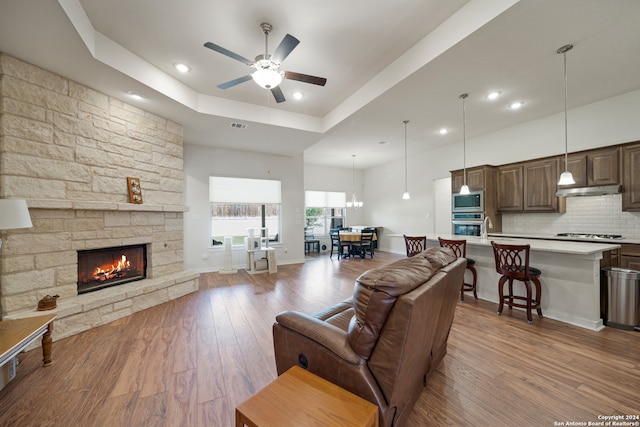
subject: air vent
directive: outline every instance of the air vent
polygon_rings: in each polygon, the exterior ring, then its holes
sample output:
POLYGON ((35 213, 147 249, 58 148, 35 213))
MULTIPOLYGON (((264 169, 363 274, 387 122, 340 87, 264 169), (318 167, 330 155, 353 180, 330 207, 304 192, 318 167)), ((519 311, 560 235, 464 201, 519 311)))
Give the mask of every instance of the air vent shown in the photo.
POLYGON ((245 129, 247 128, 247 124, 236 122, 232 122, 230 125, 231 128, 240 129, 245 129))

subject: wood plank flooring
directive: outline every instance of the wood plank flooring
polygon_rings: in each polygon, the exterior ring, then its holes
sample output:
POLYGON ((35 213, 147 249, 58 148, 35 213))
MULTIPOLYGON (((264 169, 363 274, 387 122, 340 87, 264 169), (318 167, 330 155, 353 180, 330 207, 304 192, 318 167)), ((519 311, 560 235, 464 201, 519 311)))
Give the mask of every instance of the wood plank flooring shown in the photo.
MULTIPOLYGON (((17 377, 0 392, 0 426, 232 426, 235 406, 276 378, 271 328, 276 314, 290 308, 311 314, 352 295, 354 279, 363 271, 395 260, 401 256, 377 251, 375 259, 330 260, 326 254, 310 256, 305 264, 278 267, 278 274, 250 275, 243 271, 233 275, 203 274, 198 292, 71 337, 53 343, 53 365, 42 369, 40 349, 21 354, 17 377)), ((524 312, 517 310, 497 317, 495 304, 466 297, 458 306, 449 341, 448 354, 420 397, 409 420, 409 426, 554 426, 560 423, 598 421, 598 415, 640 415, 640 333, 609 328, 595 332, 534 316, 535 325, 528 325, 524 312)))

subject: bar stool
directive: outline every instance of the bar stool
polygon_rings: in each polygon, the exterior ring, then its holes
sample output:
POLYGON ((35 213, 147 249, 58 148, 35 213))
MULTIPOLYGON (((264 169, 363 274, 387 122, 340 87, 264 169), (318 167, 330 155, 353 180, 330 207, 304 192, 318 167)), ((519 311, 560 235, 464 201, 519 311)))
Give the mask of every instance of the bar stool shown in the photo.
POLYGON ((427 242, 426 236, 411 236, 403 235, 405 243, 407 257, 412 257, 420 253, 426 249, 426 240, 427 242))
POLYGON ((498 283, 499 289, 499 306, 497 314, 501 316, 504 304, 508 305, 510 309, 513 307, 525 308, 527 313, 527 319, 529 324, 533 323, 531 311, 535 308, 539 317, 543 317, 540 303, 541 299, 541 285, 539 278, 542 271, 529 265, 530 245, 514 245, 498 244, 493 241, 491 242, 494 252, 496 270, 501 276, 498 283), (526 297, 514 295, 513 290, 513 280, 517 280, 524 283, 526 290, 526 297), (505 282, 508 282, 508 294, 504 295, 503 289, 505 282), (535 286, 535 296, 532 296, 531 281, 535 286), (519 303, 515 301, 523 301, 526 303, 519 303))
POLYGON ((459 258, 466 258, 467 262, 466 268, 472 273, 472 283, 465 283, 464 278, 461 286, 460 293, 461 301, 464 301, 464 292, 468 292, 472 291, 475 299, 478 299, 476 290, 477 280, 477 272, 474 266, 475 262, 474 260, 466 257, 466 240, 449 240, 438 237, 439 242, 441 247, 449 248, 453 251, 455 256, 459 258))

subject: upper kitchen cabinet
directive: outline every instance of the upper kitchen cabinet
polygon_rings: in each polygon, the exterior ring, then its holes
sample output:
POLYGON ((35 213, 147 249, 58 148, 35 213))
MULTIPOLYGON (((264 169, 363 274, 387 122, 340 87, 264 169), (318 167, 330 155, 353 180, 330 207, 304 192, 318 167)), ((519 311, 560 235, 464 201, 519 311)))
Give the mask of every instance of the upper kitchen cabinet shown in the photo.
MULTIPOLYGON (((567 168, 569 172, 571 172, 575 182, 573 185, 562 186, 562 188, 568 188, 587 187, 587 156, 583 153, 579 153, 577 154, 569 154, 567 160, 567 168)), ((559 160, 560 168, 563 172, 565 169, 565 157, 561 156, 559 160)))
POLYGON ((522 211, 524 206, 523 199, 524 182, 523 181, 523 168, 520 163, 515 165, 507 165, 498 167, 497 192, 498 211, 505 212, 522 211))
POLYGON ((622 211, 640 211, 640 144, 634 144, 622 146, 623 172, 622 174, 623 178, 622 211))
MULTIPOLYGON (((597 149, 584 152, 570 154, 568 157, 568 169, 572 174, 576 183, 569 186, 562 186, 562 188, 571 188, 592 186, 615 185, 620 183, 620 147, 615 146, 602 149, 597 149)), ((559 161, 560 170, 564 171, 564 156, 560 156, 559 161)))
POLYGON ((587 186, 614 185, 620 183, 620 147, 611 147, 604 149, 592 150, 586 153, 587 163, 587 186))
POLYGON ((558 158, 551 158, 502 166, 498 167, 498 210, 502 212, 560 212, 565 206, 560 204, 555 194, 558 177, 558 158))
MULTIPOLYGON (((467 180, 467 184, 471 192, 472 191, 479 191, 487 189, 487 181, 486 183, 487 173, 484 171, 492 166, 478 166, 480 167, 466 168, 467 180)), ((458 193, 464 183, 464 170, 451 171, 452 193, 458 193)))
POLYGON ((523 166, 524 178, 524 193, 523 195, 525 211, 554 212, 558 212, 558 198, 555 193, 558 179, 558 162, 557 158, 553 158, 543 160, 525 163, 523 166))

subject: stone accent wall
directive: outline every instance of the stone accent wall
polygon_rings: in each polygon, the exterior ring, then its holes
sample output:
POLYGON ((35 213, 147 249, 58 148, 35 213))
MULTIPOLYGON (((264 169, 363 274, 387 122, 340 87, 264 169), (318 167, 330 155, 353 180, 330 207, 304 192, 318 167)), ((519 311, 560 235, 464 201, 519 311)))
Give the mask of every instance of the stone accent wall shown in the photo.
POLYGON ((198 275, 183 271, 183 154, 182 126, 67 79, 4 54, 0 54, 0 198, 25 198, 29 207, 34 228, 3 232, 4 245, 0 253, 0 293, 3 317, 32 316, 39 300, 46 295, 60 294, 56 338, 80 331, 185 294, 198 289, 198 275), (77 250, 136 244, 148 244, 148 279, 77 296, 77 250), (129 204, 126 176, 140 177, 144 204, 129 204))

